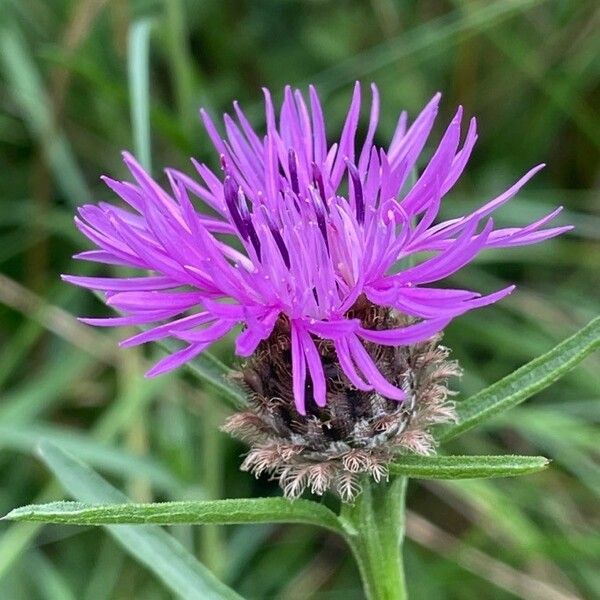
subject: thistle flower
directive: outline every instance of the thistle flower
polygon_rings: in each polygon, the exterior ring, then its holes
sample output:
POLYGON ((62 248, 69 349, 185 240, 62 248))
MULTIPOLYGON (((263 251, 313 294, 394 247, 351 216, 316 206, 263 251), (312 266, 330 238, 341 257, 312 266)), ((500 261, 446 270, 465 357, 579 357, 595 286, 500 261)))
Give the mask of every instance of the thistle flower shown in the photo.
POLYGON ((494 229, 490 214, 509 200, 543 165, 533 168, 505 192, 464 217, 435 223, 441 201, 463 172, 478 135, 472 118, 461 146, 462 107, 458 110, 425 168, 412 186, 407 185, 433 126, 441 96, 436 94, 409 127, 406 113, 402 113, 388 149, 374 145, 379 112, 379 95, 374 84, 366 137, 357 144, 362 90, 357 82, 339 141, 329 146, 320 100, 312 86, 307 98, 287 86, 278 120, 269 91, 265 90, 266 136, 259 137, 236 102, 235 117, 224 115, 225 139, 206 112, 200 111, 205 128, 220 156, 222 175, 193 160, 200 181, 167 168, 168 192, 151 178, 128 152, 123 158, 136 183, 104 179, 129 208, 104 203, 83 206, 75 223, 98 248, 76 255, 79 259, 152 271, 137 277, 64 277, 74 284, 105 292, 107 304, 124 314, 118 317, 81 319, 97 327, 143 325, 149 328, 120 343, 126 347, 171 337, 186 343, 184 347, 158 362, 147 374, 153 376, 178 367, 241 325, 235 341, 236 355, 249 358, 241 372, 250 392, 249 410, 232 417, 225 428, 254 445, 243 466, 257 473, 267 470, 276 475, 289 496, 298 495, 307 485, 319 494, 331 486, 347 499, 356 492, 356 473, 367 471, 377 478, 386 476, 385 466, 397 450, 432 451, 428 425, 453 418, 444 381, 457 370, 437 343, 439 333, 451 320, 467 311, 494 303, 512 292, 514 285, 484 296, 476 291, 434 286, 472 261, 481 250, 531 244, 559 235, 569 227, 542 228, 560 212, 560 208, 525 227, 494 229), (423 257, 415 264, 397 271, 399 260, 423 257))

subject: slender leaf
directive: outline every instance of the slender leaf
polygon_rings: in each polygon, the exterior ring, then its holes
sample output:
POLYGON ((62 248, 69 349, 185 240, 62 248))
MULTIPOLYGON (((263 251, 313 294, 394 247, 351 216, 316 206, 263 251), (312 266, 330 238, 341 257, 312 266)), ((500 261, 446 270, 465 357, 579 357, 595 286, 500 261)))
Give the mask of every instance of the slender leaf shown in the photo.
POLYGON ((3 518, 7 520, 30 521, 83 525, 122 524, 153 524, 162 525, 185 524, 222 524, 273 523, 304 523, 324 527, 342 534, 343 530, 338 518, 331 510, 320 504, 307 500, 291 501, 280 497, 270 498, 232 499, 209 501, 187 501, 144 504, 129 503, 125 504, 93 505, 77 502, 55 502, 39 505, 30 505, 15 509, 3 518))
POLYGON ((152 24, 151 20, 144 18, 134 23, 130 32, 128 46, 129 97, 135 152, 141 164, 147 171, 151 173, 151 141, 149 116, 150 112, 149 87, 149 47, 152 24))
MULTIPOLYGON (((157 526, 141 526, 113 525, 106 528, 126 551, 151 571, 172 591, 181 597, 188 599, 209 600, 231 599, 239 600, 240 596, 218 580, 175 539, 157 526)), ((56 446, 45 442, 40 448, 42 458, 68 492, 80 501, 91 503, 125 503, 129 499, 88 467, 56 446)))
POLYGON ((422 479, 468 479, 502 477, 508 477, 537 472, 547 467, 549 463, 548 459, 538 456, 501 455, 496 456, 456 456, 407 456, 390 465, 390 473, 422 479))
POLYGON ((439 439, 445 441, 470 430, 488 419, 519 404, 550 385, 574 367, 593 351, 600 347, 600 317, 592 320, 589 324, 545 354, 535 359, 477 394, 458 404, 457 408, 459 420, 457 424, 442 428, 439 439))

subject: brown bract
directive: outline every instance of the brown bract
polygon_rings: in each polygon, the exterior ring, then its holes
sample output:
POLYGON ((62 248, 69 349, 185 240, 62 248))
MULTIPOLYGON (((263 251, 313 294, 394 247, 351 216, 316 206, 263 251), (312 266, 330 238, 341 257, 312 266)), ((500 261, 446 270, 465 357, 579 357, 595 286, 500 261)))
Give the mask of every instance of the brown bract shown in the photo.
MULTIPOLYGON (((308 489, 319 496, 328 490, 337 493, 344 502, 351 502, 360 491, 360 475, 366 473, 376 481, 387 479, 389 463, 399 455, 409 453, 427 455, 435 452, 436 442, 429 430, 433 425, 455 421, 456 417, 447 384, 448 377, 461 375, 457 362, 448 360, 449 350, 439 344, 440 336, 417 345, 393 347, 367 343, 365 347, 386 379, 404 390, 408 396, 404 402, 387 399, 378 393, 360 391, 350 383, 340 368, 332 342, 324 340, 316 340, 327 379, 327 405, 321 409, 313 401, 310 380, 306 387, 307 416, 300 415, 295 408, 292 389, 289 325, 283 316, 269 338, 261 343, 257 351, 241 368, 235 377, 244 383, 249 395, 249 408, 228 418, 223 429, 251 446, 241 467, 257 476, 266 473, 277 479, 286 497, 296 498, 308 489)), ((381 330, 407 326, 410 320, 396 311, 374 306, 362 298, 347 316, 360 319, 364 327, 381 330)))

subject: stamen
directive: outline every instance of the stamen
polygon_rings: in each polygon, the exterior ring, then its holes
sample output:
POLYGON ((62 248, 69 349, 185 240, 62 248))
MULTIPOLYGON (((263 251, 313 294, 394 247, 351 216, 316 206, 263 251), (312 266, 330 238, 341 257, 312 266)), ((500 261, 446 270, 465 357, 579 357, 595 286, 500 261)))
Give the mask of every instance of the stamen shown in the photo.
POLYGON ((313 205, 315 212, 317 223, 322 235, 328 252, 329 252, 329 245, 327 233, 326 214, 325 205, 318 192, 312 188, 310 190, 311 196, 313 200, 313 205))
POLYGON ((271 233, 275 242, 288 269, 291 267, 289 253, 279 229, 274 222, 266 206, 262 205, 263 212, 268 226, 271 233))
POLYGON ((288 165, 290 177, 290 183, 293 191, 297 196, 299 193, 299 187, 297 171, 297 160, 296 155, 293 149, 289 149, 288 154, 288 165))
POLYGON ((365 213, 365 209, 362 184, 361 182, 359 173, 356 167, 348 160, 345 160, 350 178, 352 181, 352 185, 355 203, 356 216, 359 223, 364 223, 365 213))
POLYGON ((322 174, 318 166, 313 161, 312 165, 312 169, 313 181, 317 187, 324 206, 326 207, 326 202, 327 198, 325 192, 322 174))
POLYGON ((225 201, 235 225, 244 241, 250 241, 256 251, 259 261, 261 257, 260 246, 260 242, 252 221, 252 218, 247 205, 245 196, 241 188, 230 175, 226 175, 224 182, 224 193, 225 201))
POLYGON ((261 258, 261 245, 253 223, 251 214, 248 208, 245 196, 240 186, 237 192, 238 205, 242 219, 247 229, 250 240, 257 254, 259 261, 261 258))
POLYGON ((237 229, 244 240, 247 241, 249 236, 249 232, 245 222, 240 213, 238 199, 238 193, 239 189, 233 178, 229 174, 225 178, 223 186, 224 188, 224 196, 227 207, 237 229))

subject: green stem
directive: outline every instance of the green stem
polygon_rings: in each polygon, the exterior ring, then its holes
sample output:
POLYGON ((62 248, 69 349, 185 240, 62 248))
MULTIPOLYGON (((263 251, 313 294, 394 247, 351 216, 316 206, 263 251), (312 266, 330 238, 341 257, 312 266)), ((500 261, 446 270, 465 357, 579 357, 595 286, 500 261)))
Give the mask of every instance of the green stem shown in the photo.
POLYGON ((398 477, 386 484, 375 484, 370 478, 364 482, 363 491, 353 505, 343 505, 341 517, 346 520, 348 528, 356 530, 347 538, 359 567, 366 595, 369 600, 403 600, 407 599, 402 556, 402 548, 404 533, 406 477, 398 477))
MULTIPOLYGON (((217 499, 222 498, 223 473, 221 466, 224 460, 223 454, 222 433, 218 428, 222 421, 221 412, 216 402, 211 401, 207 398, 203 398, 203 440, 202 446, 203 466, 203 484, 209 499, 217 499)), ((218 576, 222 575, 226 562, 225 541, 223 537, 223 529, 221 525, 209 524, 200 529, 202 544, 202 555, 204 563, 218 576)))

